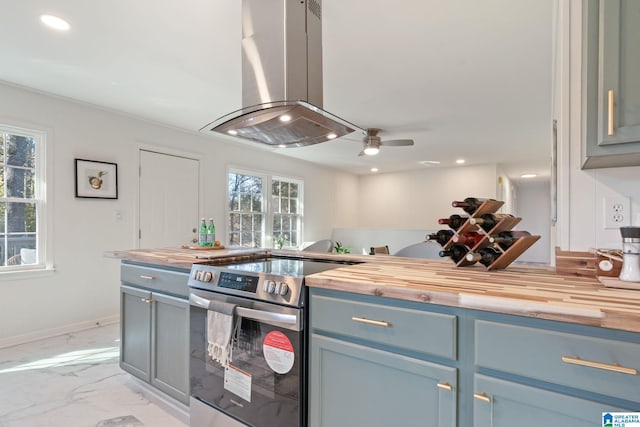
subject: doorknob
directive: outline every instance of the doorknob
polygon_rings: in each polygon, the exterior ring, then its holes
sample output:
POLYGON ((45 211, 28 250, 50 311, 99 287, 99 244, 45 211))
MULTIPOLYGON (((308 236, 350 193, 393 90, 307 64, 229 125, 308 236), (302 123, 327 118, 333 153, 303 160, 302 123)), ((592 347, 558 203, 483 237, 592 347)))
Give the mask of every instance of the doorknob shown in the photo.
POLYGON ((193 233, 196 233, 197 231, 198 230, 194 227, 192 230, 193 233))

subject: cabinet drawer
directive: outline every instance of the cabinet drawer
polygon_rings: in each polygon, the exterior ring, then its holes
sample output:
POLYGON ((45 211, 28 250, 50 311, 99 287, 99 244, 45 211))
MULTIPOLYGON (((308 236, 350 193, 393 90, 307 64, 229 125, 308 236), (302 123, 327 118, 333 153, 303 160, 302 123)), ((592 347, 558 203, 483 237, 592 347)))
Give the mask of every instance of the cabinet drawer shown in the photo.
POLYGON ((475 321, 475 361, 478 366, 506 372, 628 400, 640 401, 640 344, 532 328, 485 321, 475 321))
POLYGON ((456 359, 456 316, 380 304, 369 303, 318 295, 312 295, 310 303, 310 321, 313 329, 326 331, 399 348, 452 359, 456 359))
POLYGON ((188 280, 188 271, 181 272, 127 264, 121 265, 121 281, 126 283, 143 287, 147 289, 184 297, 188 297, 189 293, 188 280))

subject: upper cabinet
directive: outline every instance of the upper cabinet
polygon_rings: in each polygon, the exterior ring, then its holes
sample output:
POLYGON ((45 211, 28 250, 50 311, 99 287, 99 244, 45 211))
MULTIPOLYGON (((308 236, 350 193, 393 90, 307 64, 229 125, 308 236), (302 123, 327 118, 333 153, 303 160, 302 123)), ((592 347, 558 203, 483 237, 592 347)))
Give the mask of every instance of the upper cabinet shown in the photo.
POLYGON ((640 3, 636 0, 583 0, 583 123, 584 127, 583 152, 583 169, 640 165, 640 72, 640 24, 640 3))

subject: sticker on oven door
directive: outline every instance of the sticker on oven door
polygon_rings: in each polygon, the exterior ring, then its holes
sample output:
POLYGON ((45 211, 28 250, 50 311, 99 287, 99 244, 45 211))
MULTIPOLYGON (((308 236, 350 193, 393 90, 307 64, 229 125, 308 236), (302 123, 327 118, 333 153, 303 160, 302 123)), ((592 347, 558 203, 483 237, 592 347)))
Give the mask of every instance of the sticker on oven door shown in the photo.
POLYGON ((224 381, 224 389, 234 394, 251 403, 251 389, 252 375, 231 365, 225 368, 224 381))
POLYGON ((263 343, 263 352, 265 360, 270 368, 277 373, 282 374, 288 373, 293 367, 295 358, 293 346, 291 342, 286 335, 278 331, 271 331, 265 337, 263 343))

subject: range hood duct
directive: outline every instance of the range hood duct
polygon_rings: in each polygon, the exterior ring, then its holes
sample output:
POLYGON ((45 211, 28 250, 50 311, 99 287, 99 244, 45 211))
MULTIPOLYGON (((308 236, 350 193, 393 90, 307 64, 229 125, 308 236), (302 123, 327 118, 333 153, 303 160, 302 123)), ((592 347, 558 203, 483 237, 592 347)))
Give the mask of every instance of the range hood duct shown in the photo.
POLYGON ((355 131, 358 127, 323 110, 322 63, 321 0, 242 0, 242 109, 221 117, 200 130, 204 133, 220 133, 281 148, 307 146, 340 137, 355 131))

